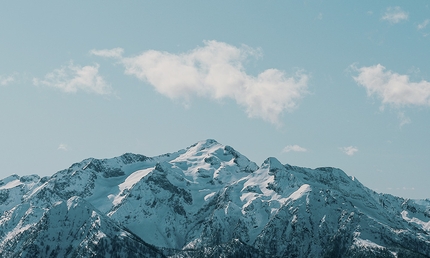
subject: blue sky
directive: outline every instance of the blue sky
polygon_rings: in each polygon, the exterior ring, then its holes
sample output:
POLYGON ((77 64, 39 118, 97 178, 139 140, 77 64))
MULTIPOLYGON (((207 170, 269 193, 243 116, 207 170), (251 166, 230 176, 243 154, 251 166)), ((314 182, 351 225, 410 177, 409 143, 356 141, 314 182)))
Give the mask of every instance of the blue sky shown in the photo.
POLYGON ((0 127, 0 176, 33 174, 50 175, 88 157, 107 158, 131 152, 152 156, 182 149, 200 140, 211 138, 233 147, 258 164, 271 155, 283 163, 314 168, 324 166, 338 167, 376 191, 411 198, 430 198, 430 69, 430 9, 427 1, 356 1, 215 1, 138 1, 125 3, 29 1, 3 3, 0 13, 0 127))

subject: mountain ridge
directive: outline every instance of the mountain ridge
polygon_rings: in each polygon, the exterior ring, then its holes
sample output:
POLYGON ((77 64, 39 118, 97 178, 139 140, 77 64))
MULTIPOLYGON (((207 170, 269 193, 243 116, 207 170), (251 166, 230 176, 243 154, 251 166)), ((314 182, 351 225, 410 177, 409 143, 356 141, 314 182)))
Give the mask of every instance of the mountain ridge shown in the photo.
MULTIPOLYGON (((281 164, 275 157, 268 158, 259 166, 231 147, 208 138, 182 150, 153 157, 129 153, 110 159, 86 159, 48 177, 33 175, 20 177, 15 174, 0 181, 0 252, 12 257, 26 254, 23 242, 30 238, 35 244, 44 233, 57 235, 71 251, 54 253, 72 257, 71 254, 84 255, 78 243, 103 242, 107 251, 123 242, 130 247, 137 247, 136 252, 142 255, 146 252, 159 257, 216 257, 222 255, 226 257, 359 257, 400 257, 405 256, 430 257, 430 200, 412 200, 374 192, 340 169, 328 167, 312 169, 281 164), (72 212, 63 205, 70 202, 95 215, 107 226, 102 230, 98 227, 81 227, 89 232, 75 239, 63 237, 49 229, 60 223, 71 232, 80 232, 64 221, 64 215, 72 212), (47 216, 62 208, 62 213, 50 221, 47 216), (120 238, 129 232, 129 238, 120 238)), ((66 217, 73 221, 85 221, 89 225, 95 223, 91 216, 81 217, 75 215, 66 217)), ((53 242, 47 244, 50 250, 62 249, 53 242)), ((126 257, 127 251, 120 248, 116 255, 126 257)), ((90 248, 93 252, 91 257, 97 257, 97 244, 90 248)), ((42 250, 39 245, 34 245, 33 249, 42 250)))

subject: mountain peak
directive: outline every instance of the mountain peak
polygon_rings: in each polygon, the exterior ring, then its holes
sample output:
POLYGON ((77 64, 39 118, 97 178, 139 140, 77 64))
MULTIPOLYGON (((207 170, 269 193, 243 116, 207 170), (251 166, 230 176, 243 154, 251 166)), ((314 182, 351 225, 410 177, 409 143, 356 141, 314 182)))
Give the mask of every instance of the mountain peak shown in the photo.
POLYGON ((215 140, 213 139, 208 139, 200 141, 199 141, 196 143, 187 148, 188 149, 195 149, 200 150, 209 149, 215 146, 223 146, 215 140))
POLYGON ((285 167, 277 158, 273 157, 269 157, 263 162, 262 167, 269 167, 270 171, 271 170, 285 169, 285 167))
POLYGON ((143 155, 127 153, 119 157, 108 159, 87 159, 49 177, 40 178, 37 174, 25 177, 13 176, 0 181, 0 256, 14 257, 30 255, 30 251, 37 250, 40 256, 86 257, 89 252, 125 257, 214 257, 218 256, 237 257, 430 257, 430 201, 412 202, 394 196, 378 194, 370 190, 341 170, 331 167, 312 169, 284 165, 274 157, 267 158, 260 167, 230 146, 208 139, 176 152, 149 158, 143 155))

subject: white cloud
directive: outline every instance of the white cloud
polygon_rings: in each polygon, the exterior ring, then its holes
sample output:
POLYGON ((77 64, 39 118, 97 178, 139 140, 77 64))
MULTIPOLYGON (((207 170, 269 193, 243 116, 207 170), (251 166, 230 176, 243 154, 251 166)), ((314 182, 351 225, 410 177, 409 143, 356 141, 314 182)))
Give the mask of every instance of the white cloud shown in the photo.
POLYGON ((430 82, 423 80, 419 82, 410 82, 408 75, 402 75, 390 71, 386 71, 385 67, 379 64, 378 65, 366 67, 362 67, 358 69, 353 67, 353 69, 359 72, 358 76, 353 77, 356 82, 366 88, 367 94, 369 96, 375 95, 381 99, 383 104, 390 104, 398 106, 411 105, 430 106, 430 82))
POLYGON ((286 146, 283 150, 283 152, 291 152, 289 151, 298 152, 306 152, 307 150, 307 149, 302 147, 298 145, 290 145, 286 146))
POLYGON ((357 151, 358 153, 358 148, 353 146, 347 146, 349 147, 344 147, 338 148, 342 151, 349 156, 353 156, 357 151))
POLYGON ((67 145, 62 143, 62 145, 61 143, 57 149, 63 151, 68 151, 68 146, 67 145))
MULTIPOLYGON (((172 99, 183 99, 188 102, 193 96, 204 97, 218 100, 228 98, 232 99, 245 108, 249 117, 258 117, 275 124, 279 124, 279 116, 285 111, 289 112, 295 109, 299 101, 307 91, 308 75, 301 71, 296 72, 293 76, 288 77, 284 72, 277 69, 268 69, 254 77, 246 73, 243 65, 245 60, 251 56, 257 57, 261 54, 259 50, 246 46, 236 47, 222 42, 212 41, 204 41, 204 46, 196 48, 186 53, 176 54, 151 50, 134 57, 122 58, 121 62, 125 67, 125 73, 136 77, 141 80, 148 82, 160 93, 172 99)), ((120 55, 110 53, 123 53, 119 50, 104 50, 100 52, 93 50, 92 52, 100 55, 117 57, 120 55)))
POLYGON ((398 114, 398 118, 400 121, 400 127, 402 127, 404 125, 409 124, 411 123, 411 119, 404 114, 404 112, 399 112, 398 114))
POLYGON ((421 23, 417 25, 417 29, 420 30, 421 30, 427 27, 427 26, 430 22, 430 19, 427 19, 425 20, 421 23))
POLYGON ((16 79, 16 75, 14 74, 12 75, 0 75, 0 85, 4 86, 9 85, 9 84, 14 82, 16 79))
POLYGON ((78 90, 82 90, 86 92, 94 93, 99 94, 107 94, 111 93, 111 88, 105 81, 98 73, 99 64, 97 64, 94 66, 87 66, 81 67, 72 63, 71 63, 66 67, 64 66, 59 69, 56 69, 52 72, 45 75, 44 79, 33 78, 33 85, 43 85, 60 89, 66 92, 71 93, 77 92, 78 90))
POLYGON ((393 24, 395 24, 400 22, 403 20, 407 20, 408 18, 408 13, 402 10, 400 7, 396 6, 397 7, 388 7, 385 13, 381 18, 383 20, 385 20, 393 24))
POLYGON ((110 49, 96 50, 94 49, 89 52, 93 55, 105 57, 112 58, 121 58, 124 51, 122 48, 113 48, 115 49, 110 49))

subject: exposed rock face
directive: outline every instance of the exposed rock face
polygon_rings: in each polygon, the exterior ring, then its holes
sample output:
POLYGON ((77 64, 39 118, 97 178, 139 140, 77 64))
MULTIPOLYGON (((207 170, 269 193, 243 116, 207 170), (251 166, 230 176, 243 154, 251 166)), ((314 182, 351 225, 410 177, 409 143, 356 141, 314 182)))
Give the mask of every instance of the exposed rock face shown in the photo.
POLYGON ((312 169, 283 165, 276 158, 269 158, 259 167, 231 147, 222 145, 213 140, 206 140, 177 152, 150 158, 145 156, 128 153, 116 158, 103 160, 87 159, 49 177, 40 178, 36 175, 21 177, 14 175, 0 181, 0 257, 237 257, 430 257, 430 200, 415 201, 373 192, 339 169, 331 168, 312 169))

